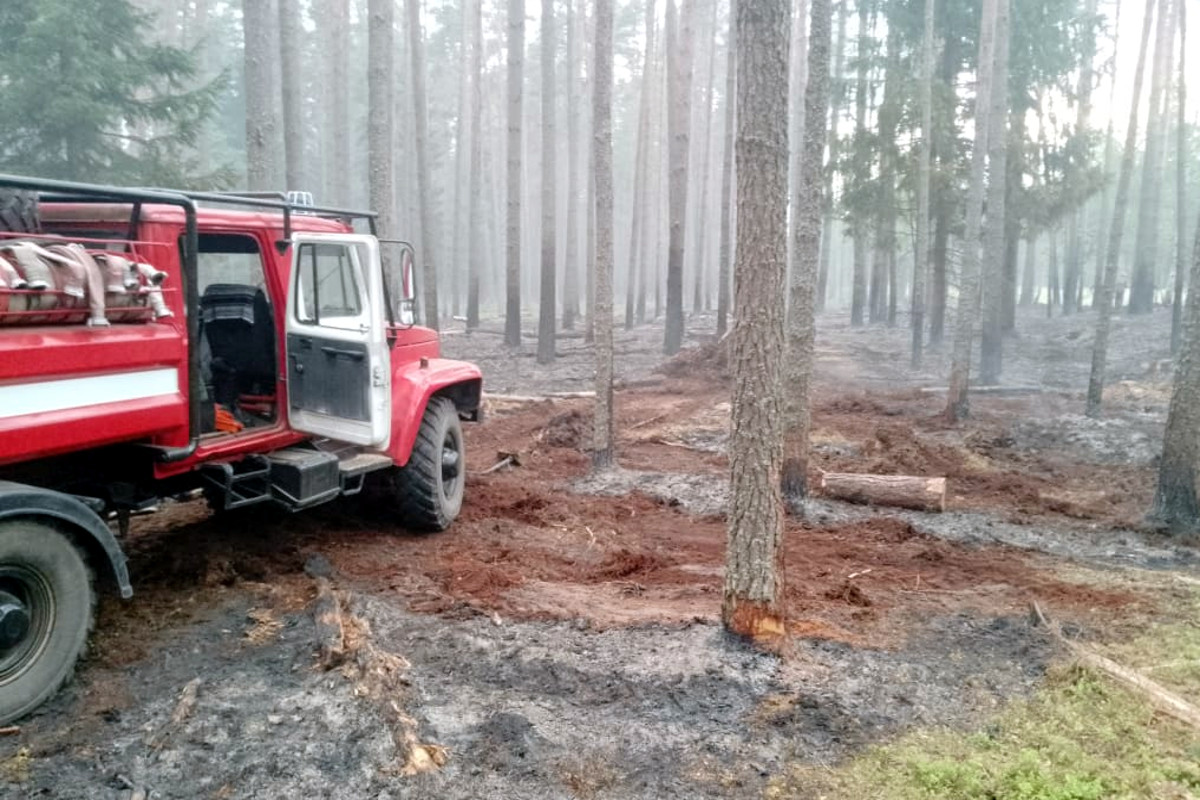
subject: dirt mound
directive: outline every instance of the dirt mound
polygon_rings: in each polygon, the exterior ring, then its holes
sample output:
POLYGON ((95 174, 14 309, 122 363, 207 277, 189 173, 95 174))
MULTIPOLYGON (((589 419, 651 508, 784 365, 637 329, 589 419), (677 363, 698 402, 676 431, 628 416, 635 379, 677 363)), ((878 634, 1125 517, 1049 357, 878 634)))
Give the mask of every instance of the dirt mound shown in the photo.
POLYGON ((577 450, 584 449, 586 443, 590 441, 593 425, 593 415, 577 409, 572 409, 561 413, 550 418, 540 436, 540 441, 547 446, 577 450))
POLYGON ((709 342, 696 347, 683 349, 662 364, 657 371, 670 377, 682 378, 706 377, 725 382, 731 378, 729 364, 731 340, 727 337, 721 340, 709 342))

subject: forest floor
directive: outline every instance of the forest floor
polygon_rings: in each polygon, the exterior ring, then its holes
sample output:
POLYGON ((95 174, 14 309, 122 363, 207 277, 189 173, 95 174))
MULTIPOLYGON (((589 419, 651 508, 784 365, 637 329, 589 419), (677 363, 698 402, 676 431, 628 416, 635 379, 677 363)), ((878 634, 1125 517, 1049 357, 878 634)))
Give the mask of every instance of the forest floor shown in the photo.
MULTIPOLYGON (((851 329, 842 315, 824 316, 819 328, 812 469, 947 476, 949 510, 940 514, 867 508, 818 498, 785 530, 786 607, 791 637, 771 652, 728 638, 720 627, 730 386, 706 315, 689 321, 688 349, 664 364, 658 325, 617 332, 619 471, 589 476, 590 400, 489 401, 484 423, 466 426, 470 473, 463 514, 448 533, 420 536, 400 530, 367 504, 349 501, 303 514, 209 516, 202 503, 179 503, 138 521, 128 546, 136 597, 103 601, 89 657, 68 691, 0 742, 0 795, 62 798, 175 797, 514 798, 807 797, 796 769, 827 769, 907 732, 936 728, 977 731, 1015 701, 1032 696, 1065 654, 1028 613, 1034 600, 1073 637, 1111 652, 1156 625, 1195 625, 1200 559, 1195 540, 1166 537, 1145 524, 1169 396, 1168 311, 1145 318, 1116 318, 1104 418, 1083 417, 1093 319, 1021 317, 1021 335, 1006 342, 1005 382, 1030 389, 1012 396, 976 395, 968 423, 949 427, 939 416, 945 395, 920 390, 944 382, 945 355, 932 352, 923 372, 909 371, 905 329, 851 329), (358 649, 388 668, 386 692, 350 667, 323 672, 316 664, 310 567, 326 563, 356 623, 358 649), (442 766, 410 776, 396 756, 405 737, 442 766), (482 474, 506 453, 519 454, 519 465, 482 474)), ((480 363, 490 393, 530 395, 591 389, 591 352, 579 338, 564 338, 550 368, 505 350, 497 334, 450 331, 444 351, 480 363)))

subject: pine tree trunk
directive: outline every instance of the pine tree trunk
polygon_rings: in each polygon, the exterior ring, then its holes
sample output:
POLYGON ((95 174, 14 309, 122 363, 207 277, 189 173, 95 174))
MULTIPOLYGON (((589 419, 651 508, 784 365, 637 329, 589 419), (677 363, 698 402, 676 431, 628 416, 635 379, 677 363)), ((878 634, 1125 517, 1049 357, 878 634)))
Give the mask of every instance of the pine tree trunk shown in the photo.
POLYGON ((1054 308, 1059 302, 1058 230, 1057 225, 1052 225, 1049 231, 1049 252, 1047 276, 1047 318, 1052 317, 1054 308))
POLYGON ((1024 154, 1026 131, 1024 121, 1027 110, 1014 100, 1013 107, 1009 109, 1010 125, 1006 163, 1007 175, 1005 197, 1005 206, 1008 211, 1005 215, 1005 235, 1001 306, 1001 329, 1004 334, 1014 333, 1016 326, 1016 305, 1018 285, 1018 259, 1022 227, 1019 199, 1025 173, 1024 154))
POLYGON ((799 180, 803 145, 805 119, 804 98, 808 69, 807 59, 808 41, 808 0, 794 0, 792 12, 792 25, 790 50, 789 105, 789 195, 792 211, 789 216, 788 253, 789 275, 793 275, 797 267, 797 254, 794 249, 799 180))
POLYGON ((325 17, 328 21, 329 46, 324 51, 325 63, 322 77, 326 93, 322 106, 324 127, 322 148, 325 171, 325 190, 328 203, 337 206, 351 205, 350 190, 351 171, 350 156, 350 140, 349 81, 348 77, 350 44, 349 17, 349 0, 326 0, 325 17))
POLYGON ((1009 0, 997 0, 995 27, 995 56, 989 116, 989 182, 987 192, 987 225, 983 241, 983 274, 982 291, 983 321, 981 341, 980 383, 993 385, 999 383, 1002 370, 1002 317, 1006 238, 1007 157, 1009 148, 1006 129, 1009 112, 1008 64, 1009 58, 1009 0))
POLYGON ((733 254, 732 228, 733 172, 735 157, 734 149, 736 116, 736 30, 737 0, 730 0, 729 28, 726 58, 726 74, 723 163, 722 169, 721 216, 718 277, 717 326, 717 339, 724 337, 727 331, 733 254))
POLYGON ((787 323, 786 390, 784 398, 786 419, 784 460, 781 475, 781 488, 784 499, 793 513, 802 513, 802 501, 808 496, 807 472, 811 419, 810 401, 814 353, 816 284, 823 211, 824 159, 828 135, 826 124, 829 107, 829 70, 832 18, 831 0, 812 0, 810 37, 807 52, 807 84, 804 91, 805 121, 801 141, 796 146, 801 156, 795 184, 792 248, 793 262, 790 281, 787 323))
POLYGON ((782 420, 781 375, 785 353, 784 326, 784 295, 787 229, 785 199, 787 190, 788 0, 762 0, 737 4, 738 94, 737 172, 738 242, 735 271, 735 318, 733 332, 733 367, 732 436, 730 445, 731 499, 722 619, 728 631, 747 637, 772 637, 785 634, 781 603, 783 594, 782 547, 783 509, 779 483, 782 458, 782 420))
POLYGON ((286 172, 286 190, 300 190, 306 188, 305 163, 305 132, 302 29, 302 20, 299 0, 279 0, 280 26, 283 126, 286 172))
POLYGON ((612 98, 613 19, 612 0, 596 0, 596 26, 594 52, 593 126, 595 155, 596 213, 596 403, 594 416, 595 434, 592 456, 593 469, 600 470, 611 468, 614 463, 613 378, 613 275, 614 257, 613 212, 612 123, 611 118, 612 98))
POLYGON ((1036 234, 1031 232, 1025 240, 1024 264, 1023 269, 1019 304, 1025 308, 1033 304, 1035 297, 1036 234))
POLYGON ((482 125, 482 0, 463 0, 470 5, 469 23, 471 39, 467 69, 470 79, 470 117, 471 143, 466 253, 467 285, 466 325, 468 329, 478 328, 480 321, 480 264, 486 250, 483 218, 482 151, 483 138, 482 125))
MULTIPOLYGON (((952 364, 949 382, 946 416, 951 423, 965 419, 969 411, 968 389, 974 328, 980 305, 980 237, 984 195, 984 173, 990 125, 977 124, 975 133, 970 182, 965 212, 966 223, 956 311, 952 364)), ((994 62, 997 0, 983 0, 975 102, 976 120, 985 119, 984 110, 988 108, 992 98, 992 73, 994 62)))
MULTIPOLYGON (((935 219, 931 259, 930 314, 930 346, 935 347, 940 346, 944 340, 948 293, 948 268, 949 242, 954 215, 957 209, 957 202, 949 182, 939 181, 931 189, 931 203, 935 219)), ((959 67, 959 42, 955 39, 949 39, 943 43, 941 60, 938 78, 943 85, 952 86, 957 76, 959 67)), ((956 159, 953 135, 939 137, 936 129, 932 141, 933 155, 940 170, 953 170, 956 159)))
MULTIPOLYGON (((1193 289, 1187 295, 1182 347, 1176 357, 1175 374, 1169 408, 1152 516, 1174 527, 1188 526, 1193 529, 1200 520, 1200 502, 1197 498, 1197 471, 1200 466, 1200 292, 1193 289)), ((1193 251, 1190 281, 1192 287, 1200 286, 1200 224, 1198 224, 1193 251)))
POLYGON ((625 329, 632 329, 635 322, 639 276, 644 273, 645 265, 640 261, 641 239, 648 234, 642 230, 643 219, 646 215, 646 199, 649 167, 650 105, 651 91, 653 84, 653 55, 655 44, 655 4, 646 3, 645 26, 646 45, 643 59, 634 172, 631 223, 630 248, 627 276, 625 314, 625 329))
POLYGON ((518 348, 521 343, 521 321, 522 149, 523 79, 525 11, 524 0, 509 0, 508 10, 507 69, 507 158, 506 241, 506 291, 505 340, 509 347, 518 348))
POLYGON ((558 146, 556 138, 556 34, 554 24, 554 0, 543 0, 541 20, 541 61, 542 83, 541 106, 542 149, 541 202, 541 256, 537 361, 541 364, 552 364, 555 359, 556 337, 556 277, 557 243, 556 234, 557 200, 556 154, 558 146))
POLYGON ((918 143, 917 207, 916 234, 911 304, 911 365, 914 370, 921 369, 923 356, 926 292, 926 278, 930 253, 930 201, 932 122, 933 43, 934 32, 935 0, 924 0, 922 49, 921 54, 921 73, 919 87, 919 102, 921 117, 921 137, 918 143))
POLYGON ((698 314, 704 310, 704 286, 707 275, 707 264, 708 218, 709 204, 708 200, 712 158, 714 77, 715 73, 717 0, 709 0, 712 13, 707 37, 702 38, 707 51, 706 72, 701 93, 702 109, 699 120, 702 144, 698 149, 700 161, 699 167, 700 181, 694 200, 696 231, 691 258, 693 265, 693 313, 698 314))
POLYGON ((684 333, 683 300, 683 265, 687 210, 692 66, 692 0, 682 0, 680 19, 676 21, 675 0, 667 0, 668 61, 669 65, 668 134, 670 141, 669 211, 670 225, 667 276, 666 320, 664 350, 665 355, 673 355, 681 349, 684 333))
MULTIPOLYGON (((1082 274, 1083 248, 1080 232, 1085 216, 1084 208, 1080 207, 1072 211, 1068 221, 1066 263, 1064 275, 1063 315, 1071 315, 1078 310, 1077 297, 1082 274)), ((1078 85, 1079 108, 1076 125, 1077 130, 1081 132, 1087 131, 1090 114, 1092 85, 1094 79, 1093 64, 1095 45, 1094 38, 1088 37, 1085 43, 1085 50, 1081 57, 1081 66, 1078 85)), ((1086 0, 1084 12, 1086 18, 1092 18, 1096 13, 1098 0, 1086 0)))
MULTIPOLYGON (((1171 338, 1171 353, 1176 354, 1179 350, 1182 338, 1184 275, 1186 268, 1186 170, 1188 149, 1186 115, 1186 2, 1178 2, 1179 57, 1177 83, 1176 162, 1176 263, 1173 298, 1171 338)), ((1192 287, 1199 286, 1193 282, 1192 287)))
POLYGON ((439 327, 439 314, 437 275, 438 265, 437 248, 440 241, 436 226, 437 220, 433 189, 431 181, 422 29, 420 23, 420 0, 406 0, 413 93, 418 198, 424 254, 422 274, 425 324, 436 331, 439 327))
MULTIPOLYGON (((861 0, 858 4, 858 68, 855 98, 855 141, 863 141, 867 135, 866 121, 869 87, 867 77, 870 61, 864 56, 870 45, 870 36, 868 26, 868 3, 861 0)), ((864 307, 867 301, 867 266, 868 242, 864 219, 855 219, 854 225, 853 274, 851 314, 851 326, 861 326, 864 322, 864 307)), ((859 159, 853 170, 857 173, 856 182, 860 184, 864 183, 870 167, 863 159, 859 159)))
POLYGON ((279 88, 274 79, 276 74, 273 65, 277 62, 279 50, 279 17, 276 0, 243 0, 243 13, 245 82, 247 188, 252 191, 276 191, 283 182, 283 171, 280 157, 283 147, 283 134, 277 104, 279 88))
POLYGON ((579 311, 579 280, 580 266, 578 242, 579 174, 579 106, 577 22, 574 0, 567 0, 566 7, 567 52, 566 56, 567 72, 566 78, 567 112, 567 176, 566 255, 563 265, 564 273, 562 308, 562 326, 564 330, 574 330, 579 311))
POLYGON ((1138 137, 1138 111, 1141 97, 1147 49, 1157 0, 1146 0, 1146 6, 1125 143, 1118 178, 1112 221, 1109 227, 1105 266, 1101 288, 1098 298, 1098 318, 1094 341, 1086 411, 1089 417, 1099 417, 1102 405, 1102 394, 1105 377, 1107 349, 1117 271, 1138 137))
POLYGON ((1167 64, 1173 36, 1171 0, 1159 0, 1160 5, 1150 83, 1148 126, 1142 162, 1142 178, 1135 239, 1134 261, 1128 310, 1130 314, 1145 314, 1152 312, 1153 308, 1159 234, 1159 216, 1161 201, 1162 164, 1165 147, 1166 116, 1164 107, 1169 79, 1167 64))
POLYGON ((844 69, 844 62, 847 22, 847 3, 840 2, 838 16, 838 34, 830 90, 831 98, 828 131, 829 166, 824 171, 824 201, 816 296, 816 308, 818 312, 825 310, 827 300, 831 255, 833 247, 833 229, 834 205, 833 184, 834 166, 839 160, 839 147, 838 124, 846 97, 844 69))
MULTIPOLYGON (((379 214, 377 221, 379 235, 384 238, 395 238, 398 233, 395 220, 394 153, 393 143, 394 135, 394 0, 370 0, 368 8, 368 174, 371 207, 379 214)), ((392 278, 392 270, 385 265, 390 265, 390 248, 384 246, 382 254, 385 280, 392 278)))
POLYGON ((897 84, 900 79, 900 38, 896 27, 891 27, 888 32, 883 101, 878 114, 880 140, 879 155, 880 209, 877 216, 876 245, 880 263, 878 279, 872 295, 873 320, 895 324, 895 255, 897 218, 895 191, 897 151, 894 144, 901 110, 897 84))

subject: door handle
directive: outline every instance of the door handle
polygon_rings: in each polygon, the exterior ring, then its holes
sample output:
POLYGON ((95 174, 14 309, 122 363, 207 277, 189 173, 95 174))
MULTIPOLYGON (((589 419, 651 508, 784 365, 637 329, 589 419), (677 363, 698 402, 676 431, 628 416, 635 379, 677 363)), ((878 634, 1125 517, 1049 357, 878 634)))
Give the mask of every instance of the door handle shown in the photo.
POLYGON ((361 361, 365 358, 365 354, 360 351, 339 348, 327 346, 322 346, 321 350, 328 356, 345 356, 357 361, 361 361))

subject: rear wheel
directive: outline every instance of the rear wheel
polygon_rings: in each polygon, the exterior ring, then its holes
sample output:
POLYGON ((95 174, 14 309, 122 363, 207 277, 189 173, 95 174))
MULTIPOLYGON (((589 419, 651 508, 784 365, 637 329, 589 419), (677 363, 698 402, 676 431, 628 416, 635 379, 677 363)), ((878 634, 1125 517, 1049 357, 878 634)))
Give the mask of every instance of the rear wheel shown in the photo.
POLYGON ((94 604, 90 573, 82 554, 64 534, 54 528, 32 521, 12 520, 0 523, 0 725, 9 723, 29 713, 51 697, 71 677, 92 625, 94 604))
POLYGON ((389 470, 390 492, 402 522, 406 527, 427 531, 439 531, 447 529, 461 510, 465 484, 465 451, 460 421, 454 403, 446 397, 434 397, 428 402, 408 464, 403 467, 389 470))
POLYGON ((34 233, 40 229, 37 200, 35 193, 7 188, 0 188, 0 231, 23 233, 34 233))

